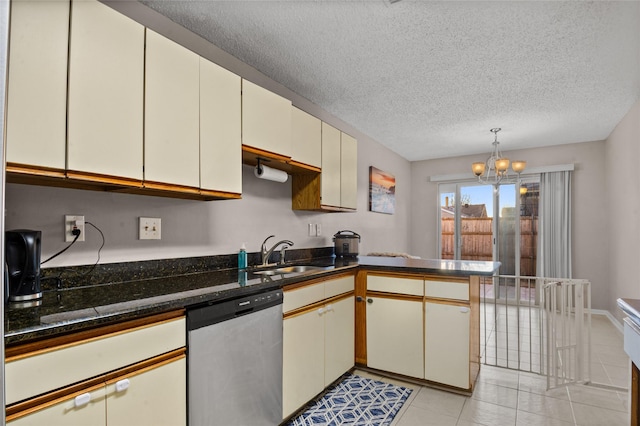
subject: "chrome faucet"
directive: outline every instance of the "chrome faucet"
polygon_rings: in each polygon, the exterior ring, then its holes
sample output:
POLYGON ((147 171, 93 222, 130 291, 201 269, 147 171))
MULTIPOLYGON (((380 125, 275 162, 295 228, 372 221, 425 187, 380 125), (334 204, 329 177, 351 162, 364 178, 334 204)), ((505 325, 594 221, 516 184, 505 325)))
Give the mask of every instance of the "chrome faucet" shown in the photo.
POLYGON ((284 245, 281 250, 281 255, 280 264, 284 263, 284 258, 285 250, 295 244, 289 240, 282 240, 276 243, 269 249, 266 248, 266 242, 271 238, 276 236, 274 235, 269 235, 263 242, 261 247, 262 261, 262 266, 269 266, 268 261, 270 256, 277 247, 281 245, 284 245))

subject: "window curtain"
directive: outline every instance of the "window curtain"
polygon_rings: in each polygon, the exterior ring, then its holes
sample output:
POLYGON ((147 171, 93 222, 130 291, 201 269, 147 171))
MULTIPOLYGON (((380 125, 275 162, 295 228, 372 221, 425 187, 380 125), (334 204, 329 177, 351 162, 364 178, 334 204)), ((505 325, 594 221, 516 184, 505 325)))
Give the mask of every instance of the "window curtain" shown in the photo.
POLYGON ((571 171, 541 173, 540 184, 538 250, 537 277, 572 278, 571 251, 571 171))

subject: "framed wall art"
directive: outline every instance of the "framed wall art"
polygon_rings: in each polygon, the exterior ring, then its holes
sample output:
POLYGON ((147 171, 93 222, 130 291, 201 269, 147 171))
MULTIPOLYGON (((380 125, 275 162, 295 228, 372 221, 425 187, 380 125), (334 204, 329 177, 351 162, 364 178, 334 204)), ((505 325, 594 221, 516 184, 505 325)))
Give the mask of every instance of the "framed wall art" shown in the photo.
POLYGON ((396 185, 395 176, 374 167, 370 165, 369 174, 369 210, 373 212, 388 214, 394 214, 395 210, 395 191, 396 185))

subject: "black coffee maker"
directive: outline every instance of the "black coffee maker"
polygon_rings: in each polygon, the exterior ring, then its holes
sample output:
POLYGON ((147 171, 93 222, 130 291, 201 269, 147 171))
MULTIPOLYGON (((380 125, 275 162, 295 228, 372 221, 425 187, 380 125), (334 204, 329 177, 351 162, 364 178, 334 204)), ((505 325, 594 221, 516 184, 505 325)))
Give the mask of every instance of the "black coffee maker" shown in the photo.
POLYGON ((42 298, 42 293, 40 279, 41 239, 41 231, 29 230, 11 230, 5 232, 5 240, 6 266, 8 278, 9 302, 22 302, 42 298))

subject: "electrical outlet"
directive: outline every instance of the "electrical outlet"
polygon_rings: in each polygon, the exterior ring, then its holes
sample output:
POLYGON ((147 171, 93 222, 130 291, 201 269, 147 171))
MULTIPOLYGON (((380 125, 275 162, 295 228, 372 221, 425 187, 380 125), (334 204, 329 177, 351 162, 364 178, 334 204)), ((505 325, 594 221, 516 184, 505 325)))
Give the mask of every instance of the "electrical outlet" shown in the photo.
POLYGON ((80 234, 77 240, 78 242, 85 241, 85 217, 78 215, 65 215, 64 222, 64 228, 65 242, 70 242, 74 241, 75 237, 72 230, 76 229, 80 230, 80 234))
POLYGON ((319 236, 323 235, 322 234, 322 225, 320 224, 316 224, 316 234, 314 235, 319 236))
POLYGON ((308 236, 315 236, 317 231, 316 228, 316 224, 310 224, 312 223, 308 224, 308 236))
POLYGON ((139 240, 148 239, 154 239, 161 240, 161 219, 157 218, 139 217, 139 240))

